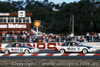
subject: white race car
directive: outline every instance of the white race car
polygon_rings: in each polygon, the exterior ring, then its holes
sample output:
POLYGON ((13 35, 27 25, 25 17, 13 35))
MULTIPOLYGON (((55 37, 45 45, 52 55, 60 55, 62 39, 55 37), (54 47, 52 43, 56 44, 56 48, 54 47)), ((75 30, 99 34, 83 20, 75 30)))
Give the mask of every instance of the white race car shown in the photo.
POLYGON ((27 46, 27 44, 23 43, 12 43, 8 44, 5 48, 1 48, 0 51, 4 52, 6 54, 15 52, 16 54, 16 52, 21 53, 25 53, 26 54, 31 53, 35 53, 39 51, 39 49, 34 47, 27 46))
POLYGON ((83 53, 94 52, 98 49, 94 48, 96 47, 86 46, 82 43, 78 42, 72 42, 71 41, 63 43, 61 46, 56 46, 56 49, 54 50, 58 51, 63 54, 63 53, 68 52, 82 52, 83 53))

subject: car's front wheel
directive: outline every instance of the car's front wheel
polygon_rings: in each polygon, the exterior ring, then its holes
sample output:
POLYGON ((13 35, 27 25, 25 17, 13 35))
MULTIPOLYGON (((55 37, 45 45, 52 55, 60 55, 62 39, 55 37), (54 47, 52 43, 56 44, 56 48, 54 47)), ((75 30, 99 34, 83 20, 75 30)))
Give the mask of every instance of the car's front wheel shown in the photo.
POLYGON ((30 53, 29 50, 25 50, 25 54, 26 54, 30 53))
POLYGON ((64 48, 63 50, 62 48, 60 51, 61 54, 64 54, 65 52, 64 48))
POLYGON ((83 49, 82 52, 83 53, 85 54, 89 52, 88 51, 87 49, 83 49))
POLYGON ((10 53, 9 50, 5 50, 4 52, 5 54, 9 54, 10 53))

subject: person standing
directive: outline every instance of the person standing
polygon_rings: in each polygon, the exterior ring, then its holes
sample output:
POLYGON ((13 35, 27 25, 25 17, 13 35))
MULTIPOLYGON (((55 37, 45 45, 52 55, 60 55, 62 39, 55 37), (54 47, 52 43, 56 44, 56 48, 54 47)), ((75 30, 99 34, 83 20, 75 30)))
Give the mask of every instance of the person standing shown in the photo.
POLYGON ((86 39, 89 43, 89 38, 90 34, 88 31, 86 35, 86 39))

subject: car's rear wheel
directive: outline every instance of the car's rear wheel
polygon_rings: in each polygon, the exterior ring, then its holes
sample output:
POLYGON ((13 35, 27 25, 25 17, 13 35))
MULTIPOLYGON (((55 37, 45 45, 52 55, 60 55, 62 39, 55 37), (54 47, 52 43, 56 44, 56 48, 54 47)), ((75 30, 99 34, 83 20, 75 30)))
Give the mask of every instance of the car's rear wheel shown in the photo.
POLYGON ((26 54, 30 53, 29 50, 25 50, 25 54, 26 54))
POLYGON ((65 52, 64 48, 63 50, 62 48, 60 51, 61 54, 64 54, 65 52))
POLYGON ((83 53, 85 54, 89 52, 88 51, 87 49, 83 49, 82 52, 83 53))
POLYGON ((10 53, 9 50, 5 50, 4 52, 5 54, 9 54, 10 53))

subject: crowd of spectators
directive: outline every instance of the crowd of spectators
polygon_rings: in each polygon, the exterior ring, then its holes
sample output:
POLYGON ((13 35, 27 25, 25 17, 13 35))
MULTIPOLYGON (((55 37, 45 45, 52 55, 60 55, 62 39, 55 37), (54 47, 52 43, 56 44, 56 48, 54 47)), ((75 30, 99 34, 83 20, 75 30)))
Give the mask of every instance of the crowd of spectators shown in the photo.
POLYGON ((30 32, 26 31, 19 31, 15 32, 11 31, 4 31, 3 33, 2 31, 1 40, 3 42, 24 42, 29 41, 30 32))
POLYGON ((2 32, 2 34, 0 40, 2 42, 40 42, 38 43, 42 42, 46 43, 44 42, 58 42, 73 41, 85 42, 89 42, 92 41, 90 42, 96 41, 100 41, 100 33, 89 33, 89 32, 82 36, 83 35, 79 36, 74 36, 74 34, 73 33, 65 35, 63 34, 51 34, 53 33, 49 34, 39 34, 37 37, 37 34, 33 34, 32 32, 26 31, 20 31, 14 32, 8 31, 10 32, 2 32))
POLYGON ((57 34, 59 35, 55 34, 42 34, 42 35, 35 37, 37 36, 33 36, 33 38, 32 37, 32 35, 30 39, 32 39, 34 39, 30 41, 32 41, 35 42, 33 41, 37 39, 40 41, 41 39, 41 42, 59 42, 72 41, 73 40, 74 42, 74 35, 73 34, 69 34, 66 36, 63 34, 57 34))
POLYGON ((100 33, 99 32, 97 33, 92 32, 92 33, 87 32, 85 37, 87 42, 91 42, 89 41, 93 42, 91 41, 95 42, 99 42, 100 40, 100 33))
POLYGON ((55 34, 39 34, 37 37, 37 34, 34 34, 30 32, 26 31, 18 31, 16 32, 8 31, 6 32, 2 32, 2 34, 0 40, 2 42, 62 42, 74 40, 74 35, 73 34, 69 34, 66 36, 63 34, 57 34, 59 35, 55 34))
MULTIPOLYGON (((62 42, 69 41, 73 41, 86 42, 100 42, 100 33, 88 33, 90 32, 86 33, 86 35, 80 35, 74 36, 74 34, 73 33, 65 35, 63 34, 46 34, 39 37, 36 37, 36 39, 40 38, 42 42, 62 42)), ((33 37, 32 39, 34 39, 33 37)))

